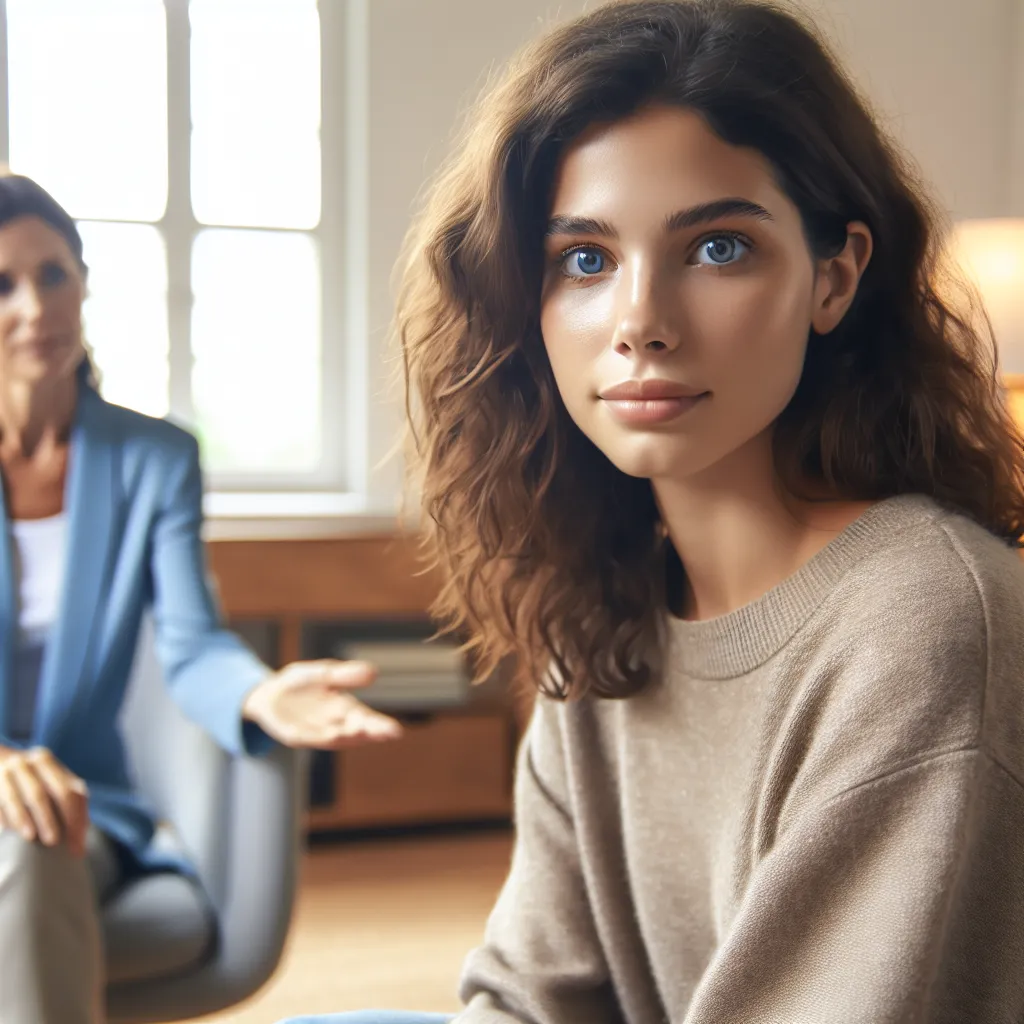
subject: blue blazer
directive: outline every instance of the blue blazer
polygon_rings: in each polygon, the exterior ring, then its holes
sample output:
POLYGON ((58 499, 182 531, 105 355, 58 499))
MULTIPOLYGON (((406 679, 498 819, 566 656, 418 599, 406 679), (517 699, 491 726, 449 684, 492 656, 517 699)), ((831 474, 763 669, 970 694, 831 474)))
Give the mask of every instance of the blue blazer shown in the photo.
MULTIPOLYGON (((82 382, 71 435, 65 501, 70 523, 60 610, 43 657, 31 746, 43 746, 90 785, 90 817, 99 828, 124 843, 144 865, 163 863, 149 848, 154 831, 154 814, 133 790, 117 722, 132 667, 143 611, 152 608, 159 658, 172 694, 185 713, 204 728, 230 753, 261 754, 273 744, 259 729, 243 722, 240 709, 247 692, 270 671, 238 638, 223 628, 207 579, 202 538, 202 483, 196 438, 176 426, 105 402, 92 388, 82 382)), ((7 509, 0 489, 0 728, 0 745, 17 746, 5 733, 17 610, 7 509)))

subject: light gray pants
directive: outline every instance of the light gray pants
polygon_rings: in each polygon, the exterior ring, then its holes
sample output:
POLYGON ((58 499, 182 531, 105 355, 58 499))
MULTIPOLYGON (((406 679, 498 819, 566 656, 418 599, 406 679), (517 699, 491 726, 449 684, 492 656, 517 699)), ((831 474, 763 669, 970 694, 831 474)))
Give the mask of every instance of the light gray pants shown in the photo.
POLYGON ((95 828, 90 828, 85 859, 72 858, 64 845, 49 848, 25 840, 15 831, 0 829, 0 1022, 14 1024, 99 1024, 103 1021, 104 961, 99 909, 121 882, 121 865, 112 843, 95 828))

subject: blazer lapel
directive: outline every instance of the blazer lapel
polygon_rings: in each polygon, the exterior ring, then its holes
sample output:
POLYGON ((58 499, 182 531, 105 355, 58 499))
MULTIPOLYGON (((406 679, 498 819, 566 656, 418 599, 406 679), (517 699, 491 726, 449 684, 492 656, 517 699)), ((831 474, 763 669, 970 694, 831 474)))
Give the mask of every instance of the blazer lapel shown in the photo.
POLYGON ((117 440, 109 429, 102 400, 88 387, 81 387, 71 439, 64 505, 68 513, 68 540, 59 615, 43 658, 36 721, 36 742, 51 746, 65 723, 74 700, 84 685, 88 688, 88 674, 95 664, 95 649, 110 563, 116 512, 115 459, 117 440))
POLYGON ((8 703, 7 696, 10 692, 14 645, 16 636, 16 615, 14 565, 9 520, 4 489, 0 485, 0 736, 5 735, 8 728, 8 703))

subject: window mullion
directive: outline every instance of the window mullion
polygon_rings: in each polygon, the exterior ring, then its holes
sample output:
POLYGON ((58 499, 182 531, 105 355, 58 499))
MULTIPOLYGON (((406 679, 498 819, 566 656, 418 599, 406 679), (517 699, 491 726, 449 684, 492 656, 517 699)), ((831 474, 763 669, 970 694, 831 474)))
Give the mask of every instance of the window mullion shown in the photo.
POLYGON ((168 261, 169 367, 170 406, 173 416, 193 424, 191 324, 192 306, 191 257, 197 226, 192 210, 190 176, 191 138, 190 71, 190 32, 188 0, 165 0, 167 21, 168 125, 168 188, 167 207, 160 226, 164 234, 168 261))
POLYGON ((0 163, 7 164, 9 160, 9 90, 8 67, 8 24, 6 4, 5 0, 0 0, 0 163))
POLYGON ((348 202, 352 189, 360 186, 359 176, 347 159, 351 133, 364 127, 360 118, 354 125, 349 117, 353 104, 351 54, 353 7, 362 9, 363 3, 352 0, 348 4, 319 3, 321 42, 321 219, 319 229, 322 303, 321 340, 322 480, 337 489, 364 489, 367 469, 365 459, 353 458, 353 451, 362 455, 366 446, 352 443, 353 433, 361 440, 365 429, 360 398, 367 388, 365 358, 367 271, 365 251, 349 251, 350 231, 358 237, 365 211, 365 200, 354 207, 348 202))

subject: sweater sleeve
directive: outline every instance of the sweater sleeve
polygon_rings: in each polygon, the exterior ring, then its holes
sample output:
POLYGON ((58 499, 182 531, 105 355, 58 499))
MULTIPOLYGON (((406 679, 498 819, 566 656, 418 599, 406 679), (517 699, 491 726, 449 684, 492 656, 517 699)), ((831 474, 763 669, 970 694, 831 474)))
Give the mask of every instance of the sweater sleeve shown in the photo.
POLYGON ((154 527, 151 562, 154 597, 153 606, 157 651, 175 700, 189 717, 203 727, 230 753, 259 755, 273 748, 273 741, 255 725, 243 721, 242 708, 246 695, 269 674, 270 669, 259 660, 240 639, 224 627, 207 576, 204 545, 202 538, 202 483, 198 447, 194 438, 189 438, 188 450, 177 466, 164 507, 154 527))
POLYGON ((549 1024, 569 1021, 590 1024, 618 1024, 622 1021, 589 904, 570 808, 556 705, 540 697, 519 753, 515 797, 517 837, 509 875, 487 925, 483 945, 468 956, 459 992, 467 1008, 455 1018, 456 1024, 549 1024))
POLYGON ((793 820, 754 869, 740 908, 708 967, 687 1014, 684 1024, 749 1024, 782 1021, 839 1024, 959 1024, 968 1021, 1008 1024, 1024 1020, 1024 853, 1019 838, 1024 828, 1024 800, 1020 784, 981 750, 965 749, 945 752, 853 788, 793 820))

